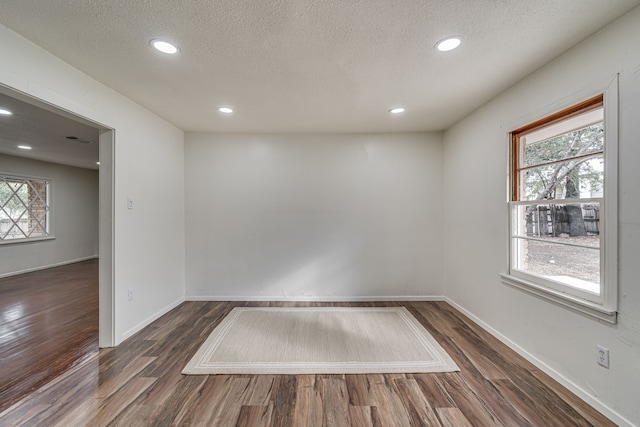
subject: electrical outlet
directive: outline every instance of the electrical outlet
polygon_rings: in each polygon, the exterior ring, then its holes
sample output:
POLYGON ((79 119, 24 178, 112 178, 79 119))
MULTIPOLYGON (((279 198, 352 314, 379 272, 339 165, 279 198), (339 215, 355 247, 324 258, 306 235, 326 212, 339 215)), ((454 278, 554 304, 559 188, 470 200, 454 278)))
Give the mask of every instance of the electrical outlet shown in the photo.
POLYGON ((128 301, 132 301, 133 299, 133 289, 128 289, 127 295, 128 301))
POLYGON ((609 349, 606 348, 600 345, 597 345, 597 363, 602 366, 608 369, 609 367, 609 349))
POLYGON ((127 200, 127 207, 130 211, 131 210, 134 208, 133 202, 133 199, 130 197, 128 197, 127 200))

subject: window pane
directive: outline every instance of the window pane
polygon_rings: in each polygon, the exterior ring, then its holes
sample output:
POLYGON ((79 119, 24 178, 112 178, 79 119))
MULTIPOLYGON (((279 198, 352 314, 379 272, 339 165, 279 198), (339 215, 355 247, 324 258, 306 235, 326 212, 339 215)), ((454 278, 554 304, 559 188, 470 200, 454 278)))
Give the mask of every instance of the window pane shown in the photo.
POLYGON ((572 198, 590 198, 603 197, 603 182, 604 162, 603 155, 593 157, 579 159, 528 169, 521 172, 521 200, 542 200, 572 198))
POLYGON ((46 200, 48 182, 44 181, 29 180, 28 185, 29 183, 28 199, 29 211, 28 237, 43 237, 47 235, 46 219, 49 209, 46 200))
POLYGON ((604 147, 604 126, 602 122, 594 125, 532 143, 527 143, 527 136, 522 137, 524 144, 524 167, 532 166, 574 157, 603 151, 604 147))
MULTIPOLYGON (((598 95, 528 124, 511 132, 510 245, 509 273, 515 278, 506 282, 518 285, 530 285, 542 296, 547 288, 549 298, 557 301, 558 292, 565 293, 572 303, 582 301, 615 308, 615 298, 610 292, 616 281, 616 269, 603 267, 610 258, 603 255, 607 248, 616 247, 615 236, 605 235, 604 219, 605 181, 605 144, 615 146, 618 141, 609 139, 612 135, 605 136, 604 95, 598 95)), ((608 111, 607 125, 616 117, 616 101, 607 105, 615 112, 608 111)), ((607 192, 616 184, 616 174, 607 177, 607 192)), ((607 221, 616 219, 607 215, 607 221)))
POLYGON ((568 204, 552 204, 522 205, 514 206, 512 231, 514 236, 529 237, 570 244, 600 248, 600 203, 568 204))
POLYGON ((3 208, 7 215, 12 216, 19 215, 25 208, 25 204, 21 201, 26 199, 27 193, 27 187, 23 182, 7 181, 6 182, 2 181, 0 184, 0 207, 3 208))
POLYGON ((0 240, 7 240, 22 239, 32 237, 44 237, 49 235, 48 225, 49 205, 47 198, 49 182, 44 180, 8 177, 0 177, 0 240))
POLYGON ((545 242, 514 238, 514 243, 516 247, 516 268, 523 271, 545 277, 579 289, 599 294, 600 274, 600 249, 595 249, 561 245, 551 241, 545 242))

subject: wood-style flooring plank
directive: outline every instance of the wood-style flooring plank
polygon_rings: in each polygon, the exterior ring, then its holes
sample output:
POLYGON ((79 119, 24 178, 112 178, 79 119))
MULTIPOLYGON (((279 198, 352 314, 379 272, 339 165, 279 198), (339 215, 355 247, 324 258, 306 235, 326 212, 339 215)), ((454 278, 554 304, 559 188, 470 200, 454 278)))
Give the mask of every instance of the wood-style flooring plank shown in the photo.
POLYGON ((296 400, 293 419, 293 425, 310 426, 323 426, 323 421, 322 384, 320 380, 317 381, 315 375, 297 375, 297 381, 296 400))
POLYGON ((440 424, 432 408, 429 404, 426 397, 422 392, 415 379, 400 378, 393 380, 394 387, 404 406, 410 421, 410 425, 423 426, 439 426, 440 424))
POLYGON ((377 410, 377 413, 383 425, 394 426, 403 426, 410 425, 409 416, 406 412, 400 398, 393 389, 392 384, 392 379, 382 374, 368 375, 370 379, 369 389, 372 401, 377 410))
POLYGON ((121 426, 223 425, 238 426, 309 426, 347 425, 362 426, 528 426, 612 426, 611 422, 446 303, 440 302, 390 302, 342 303, 298 302, 272 302, 185 302, 115 348, 101 350, 99 356, 48 386, 35 392, 0 418, 0 426, 104 425, 121 426), (460 372, 423 374, 313 375, 237 375, 187 376, 180 374, 183 367, 216 326, 234 307, 255 306, 397 306, 404 305, 444 348, 461 368, 460 372))
POLYGON ((108 398, 137 374, 145 367, 152 362, 156 358, 148 357, 141 357, 134 360, 123 369, 109 377, 100 384, 97 393, 97 397, 103 399, 108 398))
POLYGON ((297 382, 296 375, 278 375, 274 383, 274 387, 272 392, 274 409, 272 419, 272 425, 278 427, 284 427, 294 425, 293 422, 296 402, 297 382))
MULTIPOLYGON (((513 425, 524 426, 529 425, 528 421, 522 416, 500 392, 490 380, 484 377, 482 372, 478 370, 467 355, 466 344, 460 345, 463 336, 476 337, 475 333, 469 328, 465 328, 462 334, 459 326, 450 327, 450 335, 444 335, 439 327, 443 322, 443 317, 439 305, 434 305, 429 312, 433 317, 426 319, 421 312, 413 314, 422 321, 426 328, 430 331, 443 347, 454 359, 462 371, 455 377, 446 375, 441 378, 447 380, 441 384, 450 386, 447 390, 449 394, 462 391, 458 396, 459 401, 454 398, 457 406, 468 403, 467 392, 476 395, 471 399, 477 405, 478 410, 476 415, 481 418, 485 415, 497 425, 513 425)), ((504 362, 501 356, 493 352, 497 360, 504 362)), ((459 323, 452 321, 455 326, 459 323)))
POLYGON ((108 397, 101 400, 101 404, 93 416, 86 425, 107 425, 125 411, 125 410, 138 396, 146 391, 153 383, 156 379, 148 378, 133 378, 120 388, 118 393, 112 394, 108 397))
POLYGON ((350 425, 349 410, 348 406, 349 402, 347 387, 344 379, 330 378, 325 378, 321 380, 322 384, 322 394, 324 421, 323 425, 330 427, 337 427, 350 425))
POLYGON ((453 398, 457 408, 460 409, 473 425, 504 426, 505 424, 495 412, 494 406, 480 398, 473 389, 469 388, 457 373, 447 373, 434 379, 448 392, 448 394, 453 398))
MULTIPOLYGON (((188 403, 193 402, 207 378, 203 376, 186 376, 176 384, 175 389, 168 399, 167 404, 159 406, 157 411, 150 416, 149 421, 153 420, 153 424, 148 425, 172 425, 177 418, 179 413, 184 413, 183 410, 189 407, 188 403)), ((194 413, 189 415, 195 415, 194 413)))
POLYGON ((560 426, 563 421, 558 419, 553 413, 546 408, 536 404, 535 400, 526 394, 520 389, 510 380, 498 380, 493 382, 509 400, 516 409, 533 425, 560 426))
POLYGON ((273 409, 272 405, 261 406, 257 405, 251 406, 242 406, 240 412, 236 425, 238 427, 267 427, 270 425, 273 409))
POLYGON ((366 375, 346 375, 346 383, 349 395, 349 404, 353 406, 370 406, 372 405, 370 396, 369 383, 366 375))
POLYGON ((234 426, 238 421, 242 406, 242 398, 246 391, 250 381, 250 378, 242 378, 232 377, 229 385, 229 389, 224 399, 220 401, 220 411, 217 412, 214 418, 207 420, 208 425, 223 426, 234 426))
POLYGON ((438 408, 437 413, 440 419, 441 423, 443 427, 472 427, 476 426, 469 421, 465 416, 462 411, 456 408, 438 408))
MULTIPOLYGON (((178 414, 172 419, 172 424, 193 425, 213 425, 212 421, 225 409, 221 402, 225 402, 230 391, 232 381, 232 377, 228 375, 221 375, 213 377, 211 381, 205 381, 195 388, 197 392, 193 395, 193 399, 187 404, 183 404, 180 409, 182 413, 178 414), (201 408, 197 411, 192 411, 191 408, 201 408)), ((171 407, 171 399, 166 403, 171 407)))
POLYGON ((348 406, 349 412, 350 425, 356 427, 369 427, 373 425, 371 406, 348 406))
POLYGON ((250 406, 267 406, 270 400, 275 378, 275 375, 256 375, 251 378, 251 382, 248 387, 248 392, 242 401, 243 405, 250 406))
MULTIPOLYGON (((149 425, 149 421, 154 413, 159 411, 159 405, 143 405, 133 402, 123 413, 119 414, 117 418, 108 425, 113 426, 121 426, 125 427, 140 426, 144 426, 149 425)), ((89 424, 83 423, 81 419, 76 423, 67 423, 63 426, 89 426, 89 424)))
POLYGON ((434 374, 412 374, 412 376, 429 405, 433 408, 439 408, 455 407, 455 403, 452 397, 448 394, 446 390, 440 386, 441 381, 436 381, 435 379, 444 374, 439 373, 434 374))
POLYGON ((0 413, 24 397, 96 354, 98 349, 98 260, 91 260, 33 272, 0 279, 0 413))
POLYGON ((567 403, 587 421, 589 425, 613 425, 613 423, 608 424, 603 420, 603 416, 597 410, 581 401, 577 396, 557 382, 545 373, 537 369, 533 369, 529 373, 556 394, 562 401, 567 403))

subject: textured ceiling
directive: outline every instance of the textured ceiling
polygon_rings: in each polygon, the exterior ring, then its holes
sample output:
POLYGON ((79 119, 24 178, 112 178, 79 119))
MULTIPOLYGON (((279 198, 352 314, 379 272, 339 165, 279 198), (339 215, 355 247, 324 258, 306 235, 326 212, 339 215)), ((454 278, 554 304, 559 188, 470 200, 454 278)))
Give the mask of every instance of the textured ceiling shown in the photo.
POLYGON ((98 169, 99 150, 98 145, 99 131, 95 128, 55 113, 45 109, 0 93, 0 108, 7 109, 13 113, 11 116, 0 115, 0 153, 92 169, 98 169), (17 145, 26 145, 31 146, 32 150, 27 151, 19 149, 17 145), (78 139, 67 139, 68 136, 74 137, 78 139))
POLYGON ((639 4, 640 0, 289 0, 182 0, 0 0, 0 22, 47 50, 186 131, 235 132, 394 132, 444 130, 509 86, 639 4), (437 40, 453 33, 464 37, 462 47, 447 54, 436 51, 433 47, 437 40), (150 39, 159 37, 178 44, 182 53, 171 58, 149 47, 150 39), (226 117, 215 110, 219 105, 233 106, 235 113, 226 117), (387 114, 388 108, 403 105, 408 111, 395 117, 387 114))

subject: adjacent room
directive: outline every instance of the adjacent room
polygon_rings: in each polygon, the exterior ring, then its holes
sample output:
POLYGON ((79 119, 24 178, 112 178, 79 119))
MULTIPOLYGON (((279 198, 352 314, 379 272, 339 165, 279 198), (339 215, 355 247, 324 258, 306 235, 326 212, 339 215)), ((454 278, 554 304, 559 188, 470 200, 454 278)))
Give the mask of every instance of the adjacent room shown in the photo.
POLYGON ((640 178, 636 163, 640 155, 640 0, 367 2, 217 2, 0 1, 0 425, 427 425, 640 426, 640 178))
POLYGON ((33 104, 0 93, 0 103, 7 119, 0 122, 0 233, 2 260, 0 275, 0 310, 3 314, 2 331, 2 369, 0 377, 0 411, 79 363, 96 354, 98 350, 98 183, 99 129, 57 113, 50 106, 33 104))

